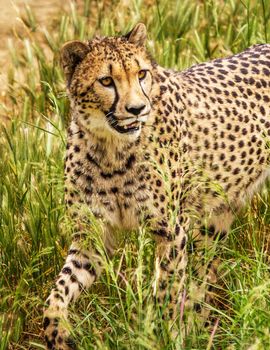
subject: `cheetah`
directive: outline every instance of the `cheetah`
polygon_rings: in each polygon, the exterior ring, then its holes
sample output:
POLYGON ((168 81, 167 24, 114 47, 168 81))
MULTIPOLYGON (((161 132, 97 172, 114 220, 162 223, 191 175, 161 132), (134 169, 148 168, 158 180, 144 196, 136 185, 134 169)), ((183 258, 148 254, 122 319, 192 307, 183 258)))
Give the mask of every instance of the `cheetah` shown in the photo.
POLYGON ((196 267, 195 272, 203 281, 197 285, 194 281, 187 301, 193 313, 205 313, 201 306, 211 294, 210 286, 216 283, 218 261, 216 249, 226 238, 235 215, 260 187, 269 175, 269 165, 268 138, 270 134, 270 44, 256 45, 239 54, 195 65, 181 72, 163 68, 156 63, 145 48, 147 36, 145 24, 139 23, 127 34, 119 37, 95 38, 89 42, 72 41, 65 44, 61 51, 61 60, 72 110, 72 118, 68 131, 65 167, 65 199, 68 215, 74 224, 74 238, 64 265, 47 300, 44 318, 45 340, 49 349, 71 349, 75 348, 65 324, 68 318, 68 305, 93 284, 102 272, 102 258, 93 243, 94 232, 90 225, 94 217, 102 226, 102 239, 109 257, 116 248, 115 242, 118 230, 137 230, 143 224, 148 227, 156 242, 156 279, 152 290, 159 306, 168 303, 164 317, 170 321, 176 319, 186 283, 186 268, 191 250, 196 267), (208 250, 214 251, 211 262, 203 258, 208 250), (190 240, 192 248, 188 249, 190 240))

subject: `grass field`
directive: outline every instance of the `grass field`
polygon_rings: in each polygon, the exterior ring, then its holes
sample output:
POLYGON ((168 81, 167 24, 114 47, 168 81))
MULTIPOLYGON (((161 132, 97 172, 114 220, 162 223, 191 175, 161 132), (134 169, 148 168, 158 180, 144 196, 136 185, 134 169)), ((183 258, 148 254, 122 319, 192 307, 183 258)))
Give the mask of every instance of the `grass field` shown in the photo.
MULTIPOLYGON (((40 28, 39 21, 28 7, 23 18, 24 30, 16 35, 9 42, 11 65, 8 71, 8 84, 0 111, 0 206, 0 349, 44 349, 42 338, 42 306, 63 263, 70 240, 68 227, 64 224, 63 183, 63 164, 66 134, 65 129, 69 116, 69 108, 62 74, 58 61, 58 50, 65 41, 76 38, 81 39, 91 38, 95 32, 105 35, 126 32, 138 21, 145 22, 149 31, 148 48, 159 64, 181 70, 195 63, 239 52, 251 44, 270 42, 270 1, 200 0, 96 1, 85 0, 77 7, 72 2, 68 13, 61 13, 47 28, 40 28)), ((236 221, 229 240, 221 251, 223 297, 218 308, 214 310, 218 322, 215 330, 193 328, 186 341, 185 349, 242 349, 257 350, 270 349, 270 285, 268 236, 270 238, 270 198, 268 189, 264 188, 236 221)), ((154 333, 154 326, 158 316, 151 298, 153 275, 154 245, 148 233, 142 230, 119 249, 115 258, 107 266, 105 273, 93 289, 83 295, 71 310, 71 318, 74 324, 74 337, 83 349, 181 349, 180 339, 175 343, 169 340, 166 324, 161 324, 159 334, 154 333)))

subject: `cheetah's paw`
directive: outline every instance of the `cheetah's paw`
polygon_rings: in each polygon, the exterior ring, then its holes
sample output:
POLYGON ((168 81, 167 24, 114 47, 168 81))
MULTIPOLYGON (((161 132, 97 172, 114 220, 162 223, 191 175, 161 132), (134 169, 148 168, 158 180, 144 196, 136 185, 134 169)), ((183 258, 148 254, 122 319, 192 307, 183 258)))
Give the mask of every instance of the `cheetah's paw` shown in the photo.
POLYGON ((43 323, 45 337, 46 345, 47 349, 54 350, 75 350, 76 346, 73 340, 70 336, 70 326, 67 320, 66 315, 60 314, 57 312, 53 312, 49 310, 45 311, 43 323))

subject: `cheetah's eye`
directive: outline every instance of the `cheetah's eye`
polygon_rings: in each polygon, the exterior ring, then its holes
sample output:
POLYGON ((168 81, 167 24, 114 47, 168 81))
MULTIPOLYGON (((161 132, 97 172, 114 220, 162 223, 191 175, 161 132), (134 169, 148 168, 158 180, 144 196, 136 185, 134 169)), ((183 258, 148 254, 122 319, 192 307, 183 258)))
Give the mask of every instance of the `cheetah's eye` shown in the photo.
POLYGON ((146 76, 147 72, 147 70, 141 70, 138 72, 138 76, 139 80, 143 80, 146 76))
POLYGON ((113 84, 113 79, 110 77, 104 77, 100 79, 99 80, 99 81, 103 86, 108 87, 112 86, 113 84))

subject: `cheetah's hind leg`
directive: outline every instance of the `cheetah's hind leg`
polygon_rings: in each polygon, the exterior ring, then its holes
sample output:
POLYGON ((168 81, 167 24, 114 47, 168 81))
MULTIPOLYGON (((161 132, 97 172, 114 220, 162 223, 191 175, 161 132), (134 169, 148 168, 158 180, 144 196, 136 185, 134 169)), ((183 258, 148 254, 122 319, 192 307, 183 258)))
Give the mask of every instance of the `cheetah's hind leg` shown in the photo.
POLYGON ((193 252, 190 255, 189 260, 191 268, 191 279, 189 283, 189 293, 185 308, 187 315, 187 332, 189 332, 191 328, 195 323, 199 328, 204 325, 210 323, 210 309, 207 305, 212 305, 217 296, 218 269, 220 262, 218 251, 219 249, 225 241, 234 218, 233 214, 230 209, 226 209, 221 213, 217 213, 211 216, 205 225, 205 223, 200 223, 199 227, 194 229, 192 233, 193 240, 192 249, 193 252))

